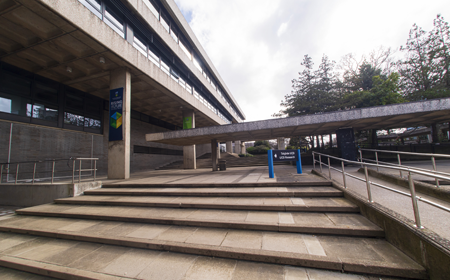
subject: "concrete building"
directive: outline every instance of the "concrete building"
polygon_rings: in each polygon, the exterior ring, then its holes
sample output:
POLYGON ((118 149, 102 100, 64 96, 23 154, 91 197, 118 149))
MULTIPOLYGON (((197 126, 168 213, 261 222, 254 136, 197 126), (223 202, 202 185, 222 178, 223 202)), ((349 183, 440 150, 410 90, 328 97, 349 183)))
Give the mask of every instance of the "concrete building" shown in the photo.
POLYGON ((72 157, 100 158, 98 165, 99 172, 108 172, 109 178, 128 178, 130 171, 148 170, 180 159, 184 156, 185 168, 195 168, 195 157, 211 151, 211 145, 192 145, 182 147, 145 141, 145 134, 243 122, 245 116, 173 0, 1 0, 0 8, 0 163, 56 159, 66 159, 72 157), (110 99, 114 93, 117 100, 110 104, 110 99), (112 141, 114 133, 120 136, 112 141))

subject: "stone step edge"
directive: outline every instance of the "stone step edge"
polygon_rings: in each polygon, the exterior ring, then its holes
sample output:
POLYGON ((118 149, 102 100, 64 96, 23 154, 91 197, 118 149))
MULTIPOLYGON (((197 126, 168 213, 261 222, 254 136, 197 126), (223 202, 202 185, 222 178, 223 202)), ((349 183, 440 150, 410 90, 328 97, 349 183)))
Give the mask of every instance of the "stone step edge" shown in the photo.
POLYGON ((147 202, 117 201, 97 200, 99 201, 87 200, 79 200, 70 198, 68 199, 56 199, 53 201, 57 204, 84 205, 120 206, 146 207, 169 208, 176 208, 189 209, 193 208, 204 209, 237 210, 251 210, 264 211, 293 212, 291 211, 300 212, 322 212, 345 213, 359 213, 360 211, 358 206, 317 206, 295 205, 245 205, 225 204, 203 203, 169 203, 147 202))
POLYGON ((211 187, 215 188, 234 187, 240 188, 239 187, 245 188, 252 187, 300 187, 323 186, 332 187, 331 182, 325 181, 313 181, 311 182, 285 182, 245 183, 196 183, 174 184, 151 184, 153 183, 145 184, 137 184, 129 183, 113 184, 103 183, 101 187, 110 188, 124 188, 128 187, 135 188, 167 188, 168 186, 171 188, 202 188, 211 187))
POLYGON ((170 225, 203 227, 224 228, 271 231, 280 232, 302 233, 313 234, 320 234, 369 237, 384 237, 384 231, 380 228, 377 229, 366 227, 356 229, 352 229, 344 227, 338 227, 334 228, 330 227, 307 227, 288 224, 278 224, 246 223, 230 221, 193 220, 195 219, 188 220, 169 218, 148 218, 128 216, 95 215, 91 214, 82 214, 60 213, 40 211, 28 211, 25 209, 15 211, 17 214, 22 215, 43 216, 50 217, 71 218, 95 220, 113 221, 160 224, 170 225))
POLYGON ((112 195, 145 196, 189 196, 212 197, 342 197, 344 196, 343 192, 336 190, 337 191, 314 192, 233 192, 204 192, 206 193, 198 192, 154 192, 142 191, 138 190, 133 192, 121 190, 111 190, 107 189, 103 190, 97 190, 88 190, 84 191, 84 195, 112 195))
POLYGON ((51 231, 31 229, 26 229, 1 226, 0 231, 23 234, 35 235, 44 237, 96 243, 161 251, 165 251, 222 258, 241 260, 261 262, 282 265, 288 265, 340 271, 345 272, 370 274, 397 277, 405 277, 417 279, 427 279, 427 274, 425 269, 402 268, 394 264, 390 267, 385 267, 386 263, 380 264, 375 264, 367 262, 349 261, 342 260, 336 257, 320 256, 287 252, 282 252, 257 249, 250 249, 227 247, 223 247, 211 245, 195 244, 167 241, 151 240, 143 240, 138 238, 128 237, 116 237, 94 236, 87 234, 79 233, 69 233, 55 230, 51 231))
POLYGON ((99 279, 110 280, 114 280, 133 279, 128 277, 117 276, 101 273, 88 271, 74 268, 66 267, 48 263, 25 259, 17 257, 8 256, 4 255, 0 255, 0 266, 6 267, 8 268, 48 277, 51 277, 59 279, 71 279, 90 280, 99 279))

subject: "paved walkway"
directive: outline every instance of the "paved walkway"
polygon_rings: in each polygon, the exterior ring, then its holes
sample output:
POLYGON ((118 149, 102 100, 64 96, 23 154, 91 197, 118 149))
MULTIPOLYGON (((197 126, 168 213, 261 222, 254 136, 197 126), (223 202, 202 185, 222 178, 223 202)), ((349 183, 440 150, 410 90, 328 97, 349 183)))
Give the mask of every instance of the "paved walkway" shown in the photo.
MULTIPOLYGON (((393 192, 373 185, 371 185, 371 189, 373 201, 378 203, 414 221, 414 215, 411 198, 393 192)), ((419 209, 421 221, 423 226, 435 232, 446 239, 450 240, 450 213, 425 203, 419 201, 419 209)), ((353 178, 346 176, 346 182, 348 188, 367 198, 367 189, 365 183, 353 178)), ((404 192, 409 193, 408 189, 371 176, 370 181, 404 192)), ((450 209, 450 203, 438 199, 421 193, 416 192, 417 195, 446 207, 450 209)), ((360 166, 353 167, 345 167, 345 172, 355 176, 364 179, 364 174, 357 172, 360 166)), ((333 170, 331 172, 332 178, 343 185, 343 180, 342 173, 333 170)), ((404 165, 411 165, 424 167, 427 166, 427 162, 405 162, 404 165)), ((438 170, 449 171, 450 160, 445 165, 438 162, 438 170)), ((324 175, 328 176, 328 168, 323 165, 323 171, 324 175)), ((397 171, 388 171, 395 175, 399 175, 397 171)), ((340 169, 341 167, 336 165, 332 167, 340 169)), ((386 172, 386 169, 380 169, 380 171, 386 172)), ((417 179, 420 176, 413 176, 417 179)), ((318 166, 316 167, 319 172, 318 166)))

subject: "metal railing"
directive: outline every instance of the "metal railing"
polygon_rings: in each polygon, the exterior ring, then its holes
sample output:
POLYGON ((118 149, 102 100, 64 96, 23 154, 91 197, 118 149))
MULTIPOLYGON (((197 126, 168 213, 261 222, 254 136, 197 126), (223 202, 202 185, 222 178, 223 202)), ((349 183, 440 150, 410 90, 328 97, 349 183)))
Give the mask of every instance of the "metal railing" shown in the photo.
POLYGON ((441 205, 416 195, 414 183, 411 173, 417 174, 443 180, 450 181, 450 177, 414 169, 407 167, 403 167, 387 165, 382 165, 348 160, 324 154, 314 152, 312 153, 313 159, 313 168, 316 169, 316 162, 319 162, 320 166, 320 172, 323 173, 323 165, 327 166, 329 178, 332 179, 331 170, 334 170, 342 173, 344 188, 347 188, 346 177, 347 176, 366 183, 368 202, 373 203, 371 188, 372 185, 397 193, 406 196, 411 197, 415 220, 415 224, 417 228, 423 228, 421 223, 419 210, 417 200, 421 201, 445 211, 450 212, 450 208, 441 205), (371 181, 369 179, 367 167, 379 167, 403 171, 408 173, 408 178, 410 193, 403 192, 371 181), (347 163, 357 165, 361 165, 364 169, 365 179, 346 173, 345 170, 344 163, 347 163), (341 169, 336 168, 331 166, 330 159, 333 159, 341 162, 341 169), (328 157, 328 164, 322 162, 322 156, 328 157), (319 155, 319 160, 316 161, 315 154, 319 155))
MULTIPOLYGON (((446 176, 450 177, 450 173, 445 172, 437 171, 435 158, 437 157, 446 158, 450 158, 450 155, 443 154, 425 153, 402 152, 398 151, 390 151, 371 149, 365 149, 359 148, 359 153, 360 157, 359 159, 362 163, 365 159, 365 161, 374 162, 378 165, 380 162, 386 165, 397 166, 402 166, 401 159, 401 154, 419 156, 430 157, 433 168, 433 170, 423 169, 424 168, 413 167, 409 166, 410 169, 429 172, 446 176), (379 162, 378 153, 386 153, 397 154, 397 160, 398 164, 396 164, 380 161, 379 162), (362 151, 375 152, 375 160, 364 158, 362 156, 362 151)), ((435 181, 436 185, 439 189, 440 185, 439 181, 436 177, 435 181)), ((400 177, 403 177, 402 170, 399 171, 400 177)), ((379 171, 379 167, 377 166, 377 171, 379 171)))
POLYGON ((6 183, 12 183, 17 184, 21 182, 24 183, 30 183, 35 184, 36 180, 43 181, 50 180, 51 184, 53 184, 55 179, 72 178, 72 183, 75 183, 76 176, 80 184, 82 176, 92 176, 93 174, 93 181, 96 181, 97 163, 98 158, 70 158, 68 159, 57 159, 37 161, 29 161, 9 163, 4 163, 0 164, 0 184, 4 183, 3 182, 3 178, 6 174, 6 183), (70 172, 73 174, 70 176, 64 176, 56 177, 56 162, 63 162, 67 160, 67 166, 70 167, 70 163, 72 163, 72 169, 64 169, 58 170, 58 173, 66 173, 70 172), (51 171, 47 170, 37 171, 38 164, 47 164, 51 161, 51 171), (33 164, 32 170, 34 171, 30 171, 19 173, 20 167, 26 164, 33 164), (51 176, 37 179, 36 175, 40 173, 48 173, 51 172, 51 176), (82 169, 82 162, 91 161, 91 168, 82 169), (25 179, 19 179, 19 176, 24 176, 24 174, 30 174, 31 178, 25 179), (91 173, 88 175, 82 175, 82 172, 86 172, 88 171, 91 173), (11 166, 15 166, 15 168, 13 172, 11 172, 11 166), (10 176, 14 177, 14 180, 10 180, 10 176), (92 161, 94 165, 92 169, 92 167, 92 161), (78 169, 75 167, 78 166, 78 169))

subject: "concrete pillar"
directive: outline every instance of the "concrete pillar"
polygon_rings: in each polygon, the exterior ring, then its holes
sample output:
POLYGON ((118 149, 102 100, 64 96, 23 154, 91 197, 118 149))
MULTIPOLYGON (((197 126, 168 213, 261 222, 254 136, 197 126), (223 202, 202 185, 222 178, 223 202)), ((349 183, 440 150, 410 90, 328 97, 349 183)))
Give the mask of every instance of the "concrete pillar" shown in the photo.
POLYGON ((232 141, 227 141, 226 144, 226 152, 231 153, 233 152, 232 145, 232 141))
POLYGON ((438 133, 437 124, 435 123, 431 125, 431 133, 432 131, 431 137, 432 143, 437 143, 439 142, 438 133))
POLYGON ((376 129, 372 129, 371 131, 371 135, 372 147, 375 148, 378 146, 377 130, 376 129))
POLYGON ((285 138, 283 137, 279 137, 278 139, 277 137, 278 150, 284 150, 286 149, 285 138))
POLYGON ((241 143, 241 141, 234 141, 234 153, 239 154, 241 151, 241 147, 240 149, 241 143))
POLYGON ((240 145, 240 148, 241 152, 239 153, 243 154, 246 154, 245 142, 242 141, 240 145))
MULTIPOLYGON (((196 150, 195 145, 190 145, 188 146, 183 146, 183 163, 184 169, 196 169, 196 150)), ((190 129, 195 128, 195 114, 194 110, 184 110, 183 112, 182 110, 183 120, 183 129, 190 129)))
POLYGON ((211 149, 212 167, 212 171, 217 171, 218 169, 218 156, 219 144, 217 140, 216 139, 212 139, 211 142, 211 149))
POLYGON ((329 148, 332 148, 333 146, 332 138, 332 134, 329 134, 329 148))
MULTIPOLYGON (((119 68, 110 72, 110 89, 114 89, 123 88, 122 122, 122 140, 116 141, 110 141, 108 145, 108 179, 128 179, 130 175, 130 117, 131 113, 130 109, 131 105, 131 76, 129 70, 125 68, 119 68)), ((105 123, 109 125, 110 121, 109 118, 105 123)))
POLYGON ((315 136, 316 142, 316 148, 320 148, 319 137, 320 136, 315 136))

